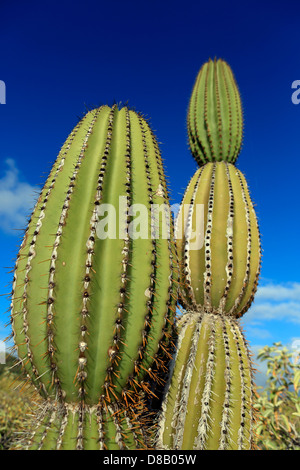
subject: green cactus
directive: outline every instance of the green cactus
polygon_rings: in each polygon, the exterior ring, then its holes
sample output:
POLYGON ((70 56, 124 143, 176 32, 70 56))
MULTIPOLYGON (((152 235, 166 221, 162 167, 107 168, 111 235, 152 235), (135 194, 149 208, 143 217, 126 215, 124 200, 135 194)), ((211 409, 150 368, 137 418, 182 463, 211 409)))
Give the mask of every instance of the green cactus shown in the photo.
POLYGON ((161 449, 200 450, 250 450, 253 446, 252 430, 253 422, 252 366, 249 351, 237 320, 231 316, 226 316, 219 314, 192 311, 186 313, 180 321, 177 354, 174 359, 172 372, 173 377, 162 406, 162 412, 159 422, 159 430, 157 440, 157 447, 161 449))
POLYGON ((208 61, 200 70, 191 97, 188 114, 188 132, 191 152, 200 166, 191 179, 184 195, 176 223, 175 233, 180 266, 180 301, 186 311, 180 321, 176 355, 173 359, 159 421, 159 430, 157 434, 157 446, 162 449, 206 449, 210 450, 253 449, 253 378, 250 354, 239 324, 238 320, 251 306, 257 287, 261 262, 260 235, 256 216, 245 177, 234 165, 241 148, 243 128, 240 96, 230 67, 222 60, 208 61))
POLYGON ((154 368, 164 367, 162 357, 171 333, 177 293, 176 270, 176 250, 171 238, 161 237, 163 229, 172 231, 171 222, 164 216, 157 233, 153 237, 153 212, 149 211, 157 204, 168 204, 168 196, 160 152, 151 128, 142 116, 125 107, 103 106, 87 113, 70 134, 56 160, 31 216, 16 262, 13 283, 11 310, 12 331, 17 352, 28 377, 48 402, 30 445, 43 448, 135 448, 144 435, 142 431, 135 432, 140 405, 140 392, 149 392, 147 377, 155 375, 154 368), (134 218, 130 208, 133 204, 143 204, 148 210, 142 226, 148 225, 148 236, 143 238, 134 237, 134 218), (101 219, 98 211, 107 203, 117 209, 115 225, 110 215, 101 219), (105 238, 97 236, 101 220, 111 234, 105 238))
POLYGON ((196 161, 201 165, 209 162, 220 161, 235 162, 241 150, 243 134, 243 117, 240 97, 236 82, 230 67, 224 60, 210 60, 201 67, 194 85, 189 105, 187 121, 189 143, 191 152, 196 161))
POLYGON ((260 268, 260 238, 256 216, 244 176, 234 165, 224 162, 206 163, 197 170, 186 190, 176 222, 176 234, 182 286, 181 302, 188 311, 183 315, 177 345, 177 353, 174 359, 160 417, 157 445, 165 449, 251 449, 253 444, 252 432, 253 420, 252 405, 253 385, 250 355, 237 319, 242 316, 250 306, 256 290, 260 268), (203 216, 204 233, 199 238, 199 219, 203 216), (197 211, 197 207, 204 207, 203 213, 197 211))
POLYGON ((204 307, 207 312, 214 312, 239 317, 245 313, 250 306, 257 288, 260 266, 261 253, 259 232, 257 220, 245 178, 241 172, 232 164, 224 162, 206 163, 197 170, 191 180, 183 198, 179 214, 176 223, 176 233, 182 285, 181 300, 184 307, 196 309, 204 307), (197 205, 204 208, 203 214, 196 211, 197 205), (201 226, 199 234, 199 221, 203 220, 203 234, 201 226), (195 241, 196 233, 199 237, 198 245, 195 241))

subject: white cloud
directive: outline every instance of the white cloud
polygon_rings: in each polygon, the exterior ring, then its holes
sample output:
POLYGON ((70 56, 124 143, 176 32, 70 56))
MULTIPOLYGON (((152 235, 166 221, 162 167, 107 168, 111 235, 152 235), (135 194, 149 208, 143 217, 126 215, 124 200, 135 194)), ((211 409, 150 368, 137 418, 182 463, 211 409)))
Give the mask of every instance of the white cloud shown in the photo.
POLYGON ((300 283, 295 282, 283 283, 276 283, 270 281, 258 287, 254 302, 249 310, 242 318, 241 322, 246 334, 246 338, 250 338, 250 348, 254 355, 254 360, 257 369, 256 382, 259 385, 264 385, 266 381, 266 362, 261 362, 256 359, 258 351, 266 344, 271 346, 273 342, 280 341, 283 336, 285 339, 282 344, 292 351, 296 359, 300 347, 299 328, 300 320, 300 283))
POLYGON ((291 300, 295 300, 300 302, 300 283, 291 282, 284 284, 277 284, 271 283, 267 285, 259 287, 256 295, 256 299, 261 300, 267 299, 268 300, 274 301, 291 300))
POLYGON ((34 206, 38 196, 36 192, 40 192, 40 188, 33 186, 26 182, 20 180, 20 173, 16 165, 14 160, 9 158, 9 159, 4 160, 7 168, 2 178, 0 178, 0 230, 1 230, 12 235, 19 233, 13 229, 21 229, 25 228, 27 218, 34 206))
POLYGON ((291 323, 298 324, 300 323, 300 283, 292 282, 291 283, 281 284, 272 283, 264 286, 259 287, 255 297, 255 300, 249 311, 245 314, 244 323, 250 326, 252 324, 259 322, 272 320, 281 321, 287 321, 291 323))
POLYGON ((276 303, 268 302, 258 302, 253 305, 252 309, 249 311, 248 320, 249 321, 253 319, 264 320, 271 320, 273 319, 279 321, 284 319, 290 322, 295 323, 300 323, 300 302, 280 302, 276 303))

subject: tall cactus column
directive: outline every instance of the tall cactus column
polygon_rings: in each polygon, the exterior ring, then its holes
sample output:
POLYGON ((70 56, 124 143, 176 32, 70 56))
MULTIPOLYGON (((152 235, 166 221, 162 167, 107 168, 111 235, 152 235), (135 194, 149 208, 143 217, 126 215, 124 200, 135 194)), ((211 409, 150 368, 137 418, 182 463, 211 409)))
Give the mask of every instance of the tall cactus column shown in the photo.
POLYGON ((177 295, 177 270, 175 248, 170 239, 161 236, 163 230, 172 230, 170 219, 164 217, 156 237, 151 236, 152 206, 169 203, 161 157, 156 140, 147 122, 138 114, 125 107, 119 110, 116 105, 111 108, 104 106, 87 113, 68 137, 51 171, 33 212, 16 261, 12 295, 12 329, 18 355, 28 376, 46 401, 29 445, 32 449, 87 449, 121 449, 145 447, 145 430, 139 416, 143 410, 140 395, 149 391, 147 377, 154 374, 152 366, 159 367, 171 333, 177 295), (147 209, 142 227, 147 227, 147 237, 132 236, 135 226, 131 207, 136 203, 147 209))
POLYGON ((181 283, 180 302, 186 310, 179 322, 179 334, 176 355, 173 360, 159 421, 159 431, 157 437, 157 446, 164 449, 211 450, 251 449, 253 445, 253 415, 252 411, 253 379, 251 355, 238 320, 250 307, 257 289, 261 256, 260 237, 257 220, 245 177, 234 165, 242 144, 242 116, 241 103, 235 80, 229 66, 222 60, 205 63, 199 72, 191 97, 188 116, 188 129, 191 152, 200 166, 191 179, 183 198, 176 224, 176 240, 180 265, 181 283))
POLYGON ((197 76, 192 92, 189 104, 187 122, 189 143, 191 152, 193 156, 199 165, 214 161, 226 161, 232 163, 236 161, 242 147, 243 131, 243 115, 240 94, 232 71, 229 65, 223 59, 215 60, 210 60, 202 66, 197 76))

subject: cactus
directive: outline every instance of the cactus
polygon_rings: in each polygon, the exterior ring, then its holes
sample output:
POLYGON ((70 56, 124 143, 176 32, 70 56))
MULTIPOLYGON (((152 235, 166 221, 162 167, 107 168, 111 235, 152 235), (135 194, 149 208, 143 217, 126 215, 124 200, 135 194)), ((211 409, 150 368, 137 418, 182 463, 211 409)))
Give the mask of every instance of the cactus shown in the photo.
POLYGON ((186 190, 176 222, 176 234, 182 286, 181 302, 187 310, 180 323, 177 351, 171 370, 159 421, 158 447, 166 449, 251 449, 253 445, 252 425, 253 421, 252 405, 253 385, 251 358, 238 321, 250 306, 256 290, 260 268, 260 236, 256 217, 244 176, 234 165, 224 162, 206 163, 197 170, 186 190), (195 208, 199 204, 204 206, 204 239, 194 245, 199 229, 197 218, 199 214, 195 208))
POLYGON ((176 222, 176 232, 178 252, 181 268, 181 282, 183 286, 181 298, 184 307, 196 309, 204 307, 207 312, 214 312, 239 317, 244 314, 251 305, 257 286, 260 269, 260 238, 257 220, 245 178, 241 172, 232 164, 224 162, 208 163, 197 170, 191 180, 183 198, 178 218, 176 222), (203 221, 204 231, 200 249, 190 249, 196 233, 199 237, 199 212, 194 208, 199 204, 204 208, 203 221))
POLYGON ((242 113, 239 93, 229 66, 222 60, 209 61, 200 69, 191 97, 188 115, 188 130, 190 147, 192 154, 200 166, 191 179, 184 195, 176 223, 175 233, 179 259, 181 284, 180 301, 186 311, 180 321, 176 355, 173 360, 158 422, 157 447, 164 449, 206 449, 210 450, 253 449, 253 376, 250 354, 238 320, 251 306, 257 287, 261 262, 261 250, 258 224, 245 177, 234 165, 242 145, 242 113))
POLYGON ((240 96, 234 76, 228 64, 224 60, 210 60, 201 67, 194 85, 189 105, 187 122, 189 143, 190 149, 193 156, 200 166, 208 162, 220 161, 235 162, 241 150, 243 134, 243 119, 240 96))
POLYGON ((151 208, 158 204, 168 204, 168 195, 161 158, 157 142, 149 125, 142 116, 126 107, 103 106, 87 113, 70 134, 56 160, 31 216, 16 262, 13 281, 11 309, 11 320, 15 347, 28 377, 46 400, 45 408, 41 412, 29 446, 42 449, 73 448, 124 449, 145 446, 142 422, 137 426, 141 411, 140 394, 149 391, 147 377, 155 377, 155 370, 165 366, 162 358, 171 334, 176 300, 176 251, 171 239, 160 236, 163 229, 172 230, 171 223, 165 216, 158 236, 151 238, 153 228, 151 208), (140 238, 131 236, 133 216, 129 206, 142 203, 147 209, 148 237, 140 238), (97 237, 100 220, 99 210, 109 204, 117 208, 115 228, 109 214, 107 221, 108 230, 116 231, 116 236, 97 237))
POLYGON ((173 379, 162 406, 163 412, 160 419, 157 446, 162 449, 201 450, 250 450, 253 446, 252 437, 253 413, 252 408, 253 402, 252 365, 247 345, 237 320, 231 316, 209 313, 191 311, 186 313, 180 321, 177 354, 174 359, 173 368, 173 379))

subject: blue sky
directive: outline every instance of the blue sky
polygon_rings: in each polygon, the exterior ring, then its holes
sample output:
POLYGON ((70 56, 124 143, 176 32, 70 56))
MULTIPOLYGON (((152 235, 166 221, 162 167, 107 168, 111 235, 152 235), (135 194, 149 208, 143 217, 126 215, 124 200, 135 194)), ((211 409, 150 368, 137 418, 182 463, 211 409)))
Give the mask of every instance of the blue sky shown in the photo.
MULTIPOLYGON (((300 79, 299 53, 300 35, 299 21, 300 5, 297 1, 212 2, 192 1, 115 1, 105 2, 90 0, 84 2, 60 1, 0 1, 1 24, 0 37, 1 46, 0 79, 6 83, 6 105, 0 105, 0 218, 1 267, 0 272, 1 293, 10 292, 11 275, 6 267, 13 266, 21 232, 16 230, 24 227, 35 197, 67 135, 88 107, 117 102, 127 103, 148 116, 159 140, 169 181, 173 203, 180 202, 185 187, 196 169, 196 165, 188 150, 186 128, 186 113, 192 86, 199 68, 210 57, 223 58, 231 65, 239 86, 243 102, 245 127, 243 149, 236 165, 245 173, 258 214, 264 252, 260 286, 254 304, 243 319, 245 333, 254 352, 261 346, 277 341, 291 346, 300 336, 300 260, 299 239, 300 225, 299 208, 300 106, 292 103, 292 82, 300 79)), ((8 335, 3 326, 9 317, 4 312, 0 319, 0 340, 8 335)), ((0 310, 5 312, 9 305, 8 298, 0 296, 0 310)))

